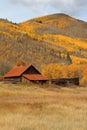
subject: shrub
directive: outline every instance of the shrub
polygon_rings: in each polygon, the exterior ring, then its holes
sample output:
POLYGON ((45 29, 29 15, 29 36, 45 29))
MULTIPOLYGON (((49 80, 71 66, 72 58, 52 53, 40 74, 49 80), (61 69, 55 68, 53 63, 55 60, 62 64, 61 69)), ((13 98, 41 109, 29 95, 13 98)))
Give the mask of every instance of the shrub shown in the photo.
POLYGON ((0 81, 3 81, 3 76, 0 76, 0 81))

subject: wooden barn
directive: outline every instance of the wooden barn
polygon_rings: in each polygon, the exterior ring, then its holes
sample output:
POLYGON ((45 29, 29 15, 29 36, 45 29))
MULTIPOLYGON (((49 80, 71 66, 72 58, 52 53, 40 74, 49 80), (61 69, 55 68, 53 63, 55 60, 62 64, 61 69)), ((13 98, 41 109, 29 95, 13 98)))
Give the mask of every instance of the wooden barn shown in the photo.
POLYGON ((30 66, 17 66, 13 68, 7 73, 4 75, 4 81, 15 83, 20 82, 30 82, 41 83, 42 84, 46 82, 47 81, 49 80, 39 72, 33 65, 28 65, 30 66))

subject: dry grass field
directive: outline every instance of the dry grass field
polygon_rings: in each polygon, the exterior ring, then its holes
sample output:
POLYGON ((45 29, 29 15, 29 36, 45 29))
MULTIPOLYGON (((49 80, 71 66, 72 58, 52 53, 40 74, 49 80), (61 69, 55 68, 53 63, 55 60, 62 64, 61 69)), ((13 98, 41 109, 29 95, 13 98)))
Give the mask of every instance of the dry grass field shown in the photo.
POLYGON ((87 130, 87 88, 85 87, 62 87, 64 88, 58 87, 59 88, 46 87, 44 88, 36 85, 18 84, 10 84, 0 83, 0 130, 87 130))

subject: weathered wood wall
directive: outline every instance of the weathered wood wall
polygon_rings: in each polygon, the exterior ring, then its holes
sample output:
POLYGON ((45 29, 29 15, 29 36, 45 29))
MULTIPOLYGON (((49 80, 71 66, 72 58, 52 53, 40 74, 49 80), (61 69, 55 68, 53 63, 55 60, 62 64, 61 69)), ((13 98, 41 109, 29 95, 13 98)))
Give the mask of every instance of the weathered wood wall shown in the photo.
POLYGON ((30 68, 26 70, 23 74, 40 74, 40 72, 32 66, 30 68))
POLYGON ((21 82, 22 81, 22 77, 11 77, 7 78, 4 78, 4 82, 9 82, 14 83, 21 82))
POLYGON ((68 85, 72 84, 75 85, 79 85, 79 78, 61 78, 57 79, 51 79, 51 83, 53 84, 60 85, 68 85))

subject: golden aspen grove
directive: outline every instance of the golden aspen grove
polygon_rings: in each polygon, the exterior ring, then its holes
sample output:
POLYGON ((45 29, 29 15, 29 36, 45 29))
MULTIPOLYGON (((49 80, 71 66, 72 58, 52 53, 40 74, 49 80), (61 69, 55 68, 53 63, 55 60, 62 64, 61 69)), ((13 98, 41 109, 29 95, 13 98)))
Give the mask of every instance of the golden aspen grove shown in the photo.
POLYGON ((2 76, 14 66, 21 61, 23 61, 27 64, 33 64, 44 74, 50 78, 67 77, 75 77, 79 76, 80 78, 80 83, 84 85, 87 84, 86 82, 87 76, 87 30, 86 32, 87 26, 87 22, 81 21, 77 19, 71 17, 65 14, 51 14, 53 15, 49 15, 32 19, 18 24, 17 23, 13 23, 9 21, 6 19, 0 19, 0 76, 2 80, 2 76))

